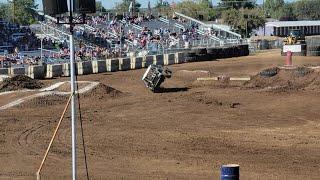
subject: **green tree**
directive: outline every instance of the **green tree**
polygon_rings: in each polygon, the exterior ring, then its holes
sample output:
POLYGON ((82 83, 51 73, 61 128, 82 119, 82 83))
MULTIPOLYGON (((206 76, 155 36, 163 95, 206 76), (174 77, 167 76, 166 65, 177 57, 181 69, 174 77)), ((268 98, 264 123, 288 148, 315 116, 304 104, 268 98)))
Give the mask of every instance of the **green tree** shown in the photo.
POLYGON ((249 9, 248 8, 244 9, 242 8, 238 10, 233 8, 228 10, 227 10, 222 13, 222 17, 223 21, 232 27, 232 29, 236 31, 242 35, 243 36, 247 38, 254 28, 255 29, 256 29, 264 25, 266 21, 265 22, 265 17, 263 13, 262 9, 259 8, 249 9))
POLYGON ((159 14, 166 15, 173 14, 173 10, 170 6, 170 4, 166 1, 164 1, 160 0, 159 2, 158 0, 155 6, 155 7, 157 10, 159 14))
POLYGON ((286 3, 283 7, 282 6, 280 10, 279 8, 278 16, 277 20, 278 19, 281 21, 292 21, 297 20, 297 16, 294 11, 294 4, 290 3, 286 3))
MULTIPOLYGON (((123 0, 122 2, 117 4, 115 8, 116 8, 117 12, 121 13, 125 13, 129 12, 129 7, 132 1, 133 0, 123 0)), ((134 12, 139 12, 140 10, 141 4, 136 1, 135 2, 134 12)))
POLYGON ((271 17, 277 19, 281 18, 280 17, 283 13, 285 3, 284 0, 266 0, 264 4, 264 7, 267 17, 271 17))
POLYGON ((10 13, 10 8, 9 4, 3 4, 5 3, 1 4, 0 5, 0 18, 4 19, 9 20, 8 18, 10 17, 8 16, 10 13))
POLYGON ((177 5, 175 10, 193 18, 198 19, 199 19, 200 16, 204 18, 203 20, 212 20, 216 18, 216 12, 212 7, 211 3, 209 1, 205 0, 193 0, 195 1, 190 0, 186 0, 179 3, 177 5))
POLYGON ((300 0, 296 2, 295 2, 293 6, 294 6, 294 10, 295 14, 299 20, 316 20, 320 19, 320 13, 319 9, 320 5, 320 0, 300 0))
POLYGON ((35 22, 35 18, 34 18, 36 14, 35 10, 37 7, 37 5, 35 5, 35 1, 33 0, 11 0, 10 2, 9 0, 10 8, 10 14, 12 18, 11 19, 16 23, 18 23, 22 25, 27 25, 31 24, 35 22))
POLYGON ((254 8, 256 4, 255 5, 255 0, 221 0, 221 2, 219 4, 220 7, 224 7, 228 9, 233 8, 233 9, 248 8, 254 8))

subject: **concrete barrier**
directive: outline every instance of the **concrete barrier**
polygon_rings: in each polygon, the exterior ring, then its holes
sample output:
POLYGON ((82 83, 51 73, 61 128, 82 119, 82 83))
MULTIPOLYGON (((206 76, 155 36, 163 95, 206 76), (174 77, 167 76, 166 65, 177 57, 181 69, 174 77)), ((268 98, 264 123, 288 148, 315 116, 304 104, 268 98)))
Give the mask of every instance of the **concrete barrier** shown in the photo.
POLYGON ((123 71, 128 70, 132 69, 131 68, 131 62, 130 58, 120 58, 119 61, 119 70, 123 71))
POLYGON ((62 66, 62 76, 68 77, 69 75, 70 77, 70 64, 68 63, 63 63, 62 66))
POLYGON ((131 60, 131 69, 141 69, 143 66, 143 58, 141 57, 132 57, 131 60))
POLYGON ((98 60, 96 61, 92 61, 92 73, 100 73, 107 72, 107 69, 106 60, 98 60))
POLYGON ((158 65, 164 65, 164 56, 162 55, 154 55, 154 60, 153 64, 158 65))
POLYGON ((18 67, 14 68, 10 68, 9 73, 9 75, 13 76, 14 75, 25 75, 26 73, 26 68, 24 67, 18 67))
POLYGON ((79 76, 80 75, 92 74, 92 62, 90 61, 84 61, 82 62, 77 62, 76 65, 76 72, 79 76))
POLYGON ((164 54, 164 58, 163 56, 164 60, 164 65, 170 65, 175 63, 175 54, 164 54))
POLYGON ((179 53, 175 53, 175 63, 178 64, 186 62, 185 61, 185 54, 182 52, 177 52, 179 53))
POLYGON ((49 64, 51 65, 46 65, 46 78, 50 78, 63 76, 62 75, 63 73, 62 68, 63 70, 62 66, 64 65, 60 64, 49 64))
POLYGON ((114 72, 119 70, 119 59, 108 59, 106 60, 107 72, 114 72))
POLYGON ((148 66, 154 63, 154 56, 146 56, 143 58, 143 62, 142 66, 145 67, 150 67, 148 66))
POLYGON ((26 74, 31 78, 36 79, 43 79, 45 76, 45 70, 44 66, 28 66, 26 74))
MULTIPOLYGON (((89 61, 78 62, 74 64, 76 68, 75 70, 77 74, 82 75, 94 73, 111 72, 122 70, 138 69, 140 68, 147 67, 152 64, 161 65, 168 65, 176 63, 181 63, 188 62, 188 54, 193 52, 178 52, 173 54, 156 55, 152 55, 141 57, 136 57, 126 58, 89 61)), ((40 66, 31 66, 27 68, 23 67, 9 68, 0 68, 0 74, 8 75, 13 76, 11 75, 25 74, 33 78, 44 78, 42 77, 50 78, 62 76, 70 76, 70 63, 65 63, 63 64, 59 64, 40 66)), ((207 49, 208 57, 217 56, 213 58, 224 58, 230 56, 234 57, 239 56, 248 55, 249 50, 247 45, 245 46, 236 46, 228 48, 211 48, 207 49)))
POLYGON ((0 75, 9 75, 9 69, 7 68, 0 68, 0 75))

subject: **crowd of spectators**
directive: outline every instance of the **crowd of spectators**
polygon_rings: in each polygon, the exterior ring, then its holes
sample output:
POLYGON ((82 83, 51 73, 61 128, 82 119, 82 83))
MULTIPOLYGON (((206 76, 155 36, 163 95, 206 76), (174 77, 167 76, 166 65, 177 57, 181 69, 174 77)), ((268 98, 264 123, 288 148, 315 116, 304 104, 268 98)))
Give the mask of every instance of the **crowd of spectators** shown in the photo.
MULTIPOLYGON (((138 52, 155 53, 165 49, 184 47, 190 47, 193 41, 198 40, 207 36, 212 35, 211 31, 205 33, 204 37, 200 37, 197 31, 200 28, 195 24, 187 24, 185 20, 175 17, 169 20, 184 25, 181 29, 162 25, 158 19, 152 16, 146 16, 142 15, 138 17, 122 16, 116 16, 111 18, 106 15, 98 16, 86 16, 86 22, 87 26, 75 26, 74 30, 74 34, 77 42, 75 54, 76 60, 87 60, 109 58, 113 58, 121 56, 129 56, 138 52), (151 28, 149 24, 154 24, 151 28), (159 24, 158 26, 153 26, 159 24)), ((11 45, 15 50, 10 57, 17 62, 33 64, 38 63, 41 58, 37 56, 26 57, 22 55, 19 55, 19 51, 35 50, 40 48, 41 44, 41 40, 27 27, 21 27, 18 25, 11 24, 3 21, 0 27, 0 46, 11 45), (21 35, 15 38, 14 34, 21 35)), ((43 53, 43 59, 68 59, 70 55, 70 50, 67 41, 55 41, 48 37, 42 38, 42 47, 46 49, 43 53)), ((67 31, 69 27, 65 25, 57 25, 53 20, 47 20, 43 22, 52 27, 63 31, 67 31)), ((81 22, 83 18, 79 17, 75 20, 81 22)), ((60 19, 60 21, 68 21, 68 19, 60 19)))
MULTIPOLYGON (((7 46, 5 47, 10 47, 12 48, 8 48, 8 53, 12 53, 14 49, 18 49, 20 51, 30 51, 37 50, 40 48, 41 44, 41 39, 37 38, 35 33, 27 26, 21 26, 17 24, 10 23, 6 21, 0 20, 0 46, 2 47, 7 46)), ((50 39, 45 37, 43 40, 43 47, 47 49, 51 49, 55 48, 58 44, 58 43, 50 39)))

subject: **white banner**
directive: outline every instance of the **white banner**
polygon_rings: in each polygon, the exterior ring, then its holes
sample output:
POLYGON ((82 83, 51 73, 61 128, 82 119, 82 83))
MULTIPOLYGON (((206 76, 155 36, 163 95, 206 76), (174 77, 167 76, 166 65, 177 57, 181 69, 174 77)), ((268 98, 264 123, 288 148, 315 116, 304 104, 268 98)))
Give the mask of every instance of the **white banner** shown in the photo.
POLYGON ((283 52, 289 52, 287 51, 296 52, 301 52, 301 45, 284 45, 283 48, 283 52))

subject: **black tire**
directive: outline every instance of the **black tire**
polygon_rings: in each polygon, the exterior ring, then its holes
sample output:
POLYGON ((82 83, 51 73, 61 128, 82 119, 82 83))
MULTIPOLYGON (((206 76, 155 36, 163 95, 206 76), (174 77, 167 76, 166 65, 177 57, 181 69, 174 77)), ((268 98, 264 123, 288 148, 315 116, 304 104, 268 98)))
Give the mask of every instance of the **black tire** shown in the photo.
POLYGON ((197 61, 205 61, 209 60, 209 56, 207 55, 198 55, 197 57, 197 61))
POLYGON ((186 55, 186 57, 196 57, 196 53, 192 52, 188 52, 186 55))
POLYGON ((266 69, 260 72, 260 76, 265 77, 272 77, 278 74, 279 70, 279 68, 269 68, 271 69, 266 69))
POLYGON ((205 57, 207 61, 210 61, 218 59, 215 57, 217 56, 210 55, 212 54, 208 54, 204 56, 207 56, 205 57))
POLYGON ((217 53, 217 49, 213 48, 209 48, 211 49, 207 49, 207 54, 214 55, 218 54, 217 53))
POLYGON ((308 74, 312 72, 312 70, 308 68, 304 67, 299 67, 295 70, 295 74, 300 77, 303 77, 308 74))
POLYGON ((194 62, 198 59, 197 58, 196 56, 189 57, 191 56, 186 56, 185 58, 185 62, 194 62))
POLYGON ((203 55, 207 54, 207 49, 205 48, 199 48, 201 49, 196 49, 196 54, 199 55, 203 55))

